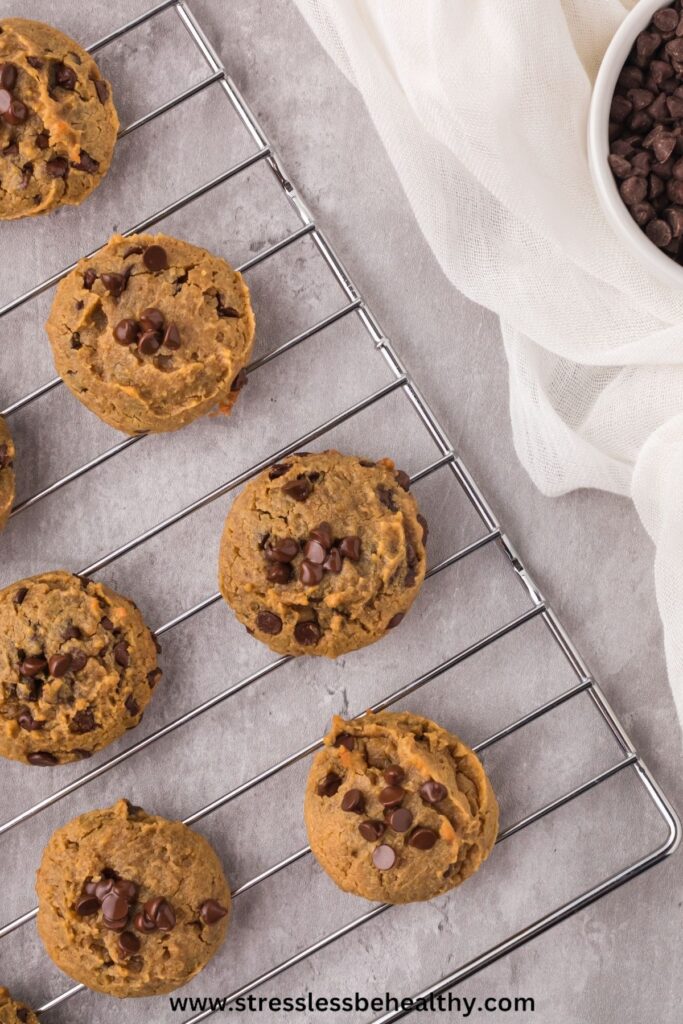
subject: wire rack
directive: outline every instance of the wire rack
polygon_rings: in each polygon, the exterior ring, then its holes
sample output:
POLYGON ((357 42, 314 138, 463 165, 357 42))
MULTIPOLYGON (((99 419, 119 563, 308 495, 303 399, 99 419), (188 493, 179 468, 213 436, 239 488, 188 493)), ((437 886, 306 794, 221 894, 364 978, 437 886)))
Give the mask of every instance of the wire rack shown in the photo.
MULTIPOLYGON (((397 392, 407 401, 438 451, 438 457, 412 476, 414 484, 442 469, 451 474, 475 512, 484 532, 475 540, 430 567, 428 577, 434 577, 489 545, 498 546, 531 603, 528 609, 422 673, 372 706, 374 711, 389 707, 535 619, 541 621, 573 673, 574 684, 522 715, 474 747, 480 753, 585 693, 593 711, 615 742, 620 753, 617 761, 505 828, 498 837, 499 844, 623 772, 633 773, 667 835, 646 853, 556 907, 415 994, 415 999, 441 994, 659 862, 674 851, 681 837, 678 818, 626 733, 589 670, 515 550, 481 492, 333 248, 292 183, 277 152, 226 71, 186 0, 166 0, 118 28, 89 49, 94 53, 167 10, 173 10, 209 69, 207 75, 178 95, 128 124, 119 135, 126 136, 216 84, 248 133, 253 153, 130 228, 124 235, 144 231, 257 164, 267 165, 301 224, 281 240, 256 253, 238 268, 245 273, 307 235, 346 299, 343 306, 300 332, 249 366, 251 372, 347 318, 357 317, 373 348, 390 369, 391 381, 199 498, 81 570, 91 576, 245 482, 271 464, 281 460, 397 392)), ((291 659, 279 657, 194 707, 0 825, 1 836, 96 779, 287 663, 291 659)), ((392 908, 379 904, 273 966, 228 995, 229 1002, 253 991, 392 908)), ((304 746, 185 818, 190 826, 318 750, 320 739, 304 746)), ((143 443, 144 435, 126 438, 16 505, 11 515, 16 516, 131 447, 143 443)), ((305 846, 240 885, 232 894, 235 898, 306 857, 311 850, 305 846)), ((72 264, 0 307, 1 318, 51 288, 72 269, 72 264)), ((161 636, 220 601, 220 594, 215 593, 172 618, 155 632, 161 636)), ((62 385, 56 377, 11 404, 1 413, 8 417, 62 385)), ((0 928, 0 938, 5 938, 34 919, 35 907, 0 928)), ((39 1012, 47 1012, 79 994, 85 986, 75 985, 43 1005, 39 1012)), ((377 1018, 374 1024, 389 1024, 411 1013, 398 1009, 377 1018)), ((185 1024, 206 1020, 211 1010, 191 1016, 185 1024)))

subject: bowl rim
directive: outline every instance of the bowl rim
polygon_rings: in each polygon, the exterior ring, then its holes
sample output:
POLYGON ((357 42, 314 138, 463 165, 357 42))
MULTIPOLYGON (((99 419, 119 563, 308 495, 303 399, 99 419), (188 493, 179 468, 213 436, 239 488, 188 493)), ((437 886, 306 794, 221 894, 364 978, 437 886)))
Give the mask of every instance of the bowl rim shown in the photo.
POLYGON ((587 132, 588 140, 587 147, 589 168, 599 198, 610 223, 621 239, 646 263, 654 274, 670 284, 683 285, 683 267, 656 247, 634 221, 619 193, 617 185, 608 163, 609 148, 608 129, 610 107, 619 74, 638 34, 645 28, 657 10, 670 5, 666 0, 640 0, 624 19, 611 40, 603 57, 595 80, 589 108, 587 132))

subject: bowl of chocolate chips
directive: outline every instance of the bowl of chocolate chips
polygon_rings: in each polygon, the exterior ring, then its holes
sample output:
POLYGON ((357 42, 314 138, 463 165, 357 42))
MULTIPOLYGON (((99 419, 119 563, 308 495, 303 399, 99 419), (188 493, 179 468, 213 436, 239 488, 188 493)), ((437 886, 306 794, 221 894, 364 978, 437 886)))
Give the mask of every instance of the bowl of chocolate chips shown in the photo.
POLYGON ((589 115, 588 150, 590 168, 600 200, 614 229, 657 276, 669 283, 683 285, 683 0, 674 0, 665 5, 661 0, 640 0, 620 25, 606 52, 596 78, 589 115))

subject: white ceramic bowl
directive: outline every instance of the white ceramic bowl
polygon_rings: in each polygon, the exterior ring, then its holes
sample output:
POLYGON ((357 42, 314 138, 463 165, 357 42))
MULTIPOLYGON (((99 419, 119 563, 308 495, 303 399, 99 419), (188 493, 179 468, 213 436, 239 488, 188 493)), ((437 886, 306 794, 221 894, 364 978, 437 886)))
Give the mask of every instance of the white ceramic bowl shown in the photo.
POLYGON ((602 61, 595 83, 590 106, 588 125, 588 156, 590 169, 598 195, 611 225, 631 250, 658 277, 670 284, 683 286, 683 267, 657 248, 632 218, 622 199, 608 163, 609 148, 608 129, 610 107, 619 74, 639 33, 647 27, 655 11, 669 5, 666 0, 639 0, 620 26, 609 45, 602 61))

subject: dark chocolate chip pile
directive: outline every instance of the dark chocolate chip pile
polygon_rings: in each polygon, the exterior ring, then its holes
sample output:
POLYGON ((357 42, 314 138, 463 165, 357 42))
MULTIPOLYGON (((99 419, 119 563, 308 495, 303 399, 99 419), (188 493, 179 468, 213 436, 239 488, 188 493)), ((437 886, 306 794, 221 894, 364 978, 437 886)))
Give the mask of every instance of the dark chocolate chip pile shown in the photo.
MULTIPOLYGON (((375 843, 384 837, 387 829, 399 834, 408 834, 405 841, 408 846, 421 851, 430 850, 438 841, 438 834, 433 829, 418 825, 414 827, 414 815, 408 808, 402 806, 408 791, 401 785, 405 780, 405 771, 399 764, 389 764, 383 771, 383 780, 386 784, 376 796, 384 809, 383 820, 365 818, 358 825, 359 834, 368 842, 375 843)), ((365 813, 365 795, 359 788, 350 788, 342 797, 341 808, 344 812, 357 814, 361 816, 365 813)), ((429 805, 435 805, 447 795, 446 787, 433 780, 428 780, 419 786, 418 792, 423 802, 429 805)), ((397 858, 396 849, 385 843, 373 849, 372 857, 374 865, 380 870, 388 870, 395 865, 397 858)), ((323 798, 330 798, 335 796, 343 781, 337 773, 331 771, 318 783, 316 793, 323 798)), ((335 747, 343 746, 351 752, 356 746, 355 738, 347 733, 340 733, 335 740, 335 747)))
MULTIPOLYGON (((114 338, 120 345, 134 348, 141 356, 155 356, 154 365, 161 369, 169 369, 171 365, 170 357, 156 354, 162 346, 171 351, 179 349, 181 344, 180 335, 176 323, 166 324, 163 314, 157 308, 151 307, 142 311, 139 319, 125 318, 118 322, 114 330, 114 338)), ((107 285, 102 275, 102 281, 107 285)))
POLYGON ((272 583, 287 584, 293 575, 292 563, 299 554, 304 553, 298 571, 298 579, 306 586, 315 586, 321 582, 325 572, 337 574, 342 570, 343 558, 355 563, 360 560, 361 546, 360 538, 354 535, 335 540, 329 523, 323 522, 311 530, 307 539, 302 542, 290 537, 272 541, 268 538, 262 546, 267 564, 266 577, 272 583))
POLYGON ((611 107, 609 129, 610 153, 608 160, 622 198, 633 218, 654 244, 678 262, 683 262, 683 71, 683 3, 678 1, 657 11, 646 29, 638 35, 628 59, 619 76, 611 107))

